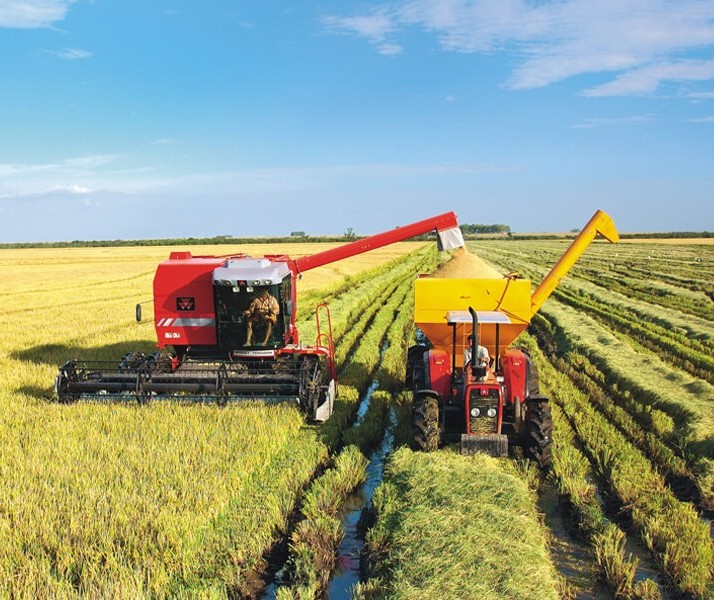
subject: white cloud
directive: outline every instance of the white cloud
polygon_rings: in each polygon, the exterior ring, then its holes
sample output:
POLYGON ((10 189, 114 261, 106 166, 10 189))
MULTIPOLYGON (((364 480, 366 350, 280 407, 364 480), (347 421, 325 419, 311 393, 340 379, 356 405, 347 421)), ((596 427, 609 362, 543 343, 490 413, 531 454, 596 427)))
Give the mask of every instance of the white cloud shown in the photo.
POLYGON ((578 124, 572 126, 573 129, 589 129, 608 126, 637 125, 641 125, 654 121, 654 116, 650 114, 644 115, 636 115, 628 117, 614 118, 589 118, 578 124))
POLYGON ((714 123, 714 116, 706 116, 708 117, 703 117, 699 118, 689 119, 688 122, 695 123, 714 123))
POLYGON ((96 155, 89 155, 78 157, 65 159, 62 165, 69 168, 90 169, 95 169, 99 167, 107 165, 115 161, 118 157, 118 155, 112 154, 100 154, 96 155))
POLYGON ((27 189, 11 193, 0 194, 0 198, 9 199, 35 198, 70 195, 73 196, 78 195, 82 196, 93 193, 96 191, 82 185, 74 184, 66 185, 62 184, 58 184, 47 188, 27 189))
POLYGON ((76 0, 0 0, 0 28, 15 28, 28 29, 48 27, 56 22, 64 19, 70 6, 76 0))
POLYGON ((67 158, 61 161, 35 164, 10 163, 0 164, 0 197, 13 198, 34 197, 38 195, 79 194, 91 193, 94 188, 104 188, 104 182, 113 175, 105 168, 117 159, 118 155, 98 155, 67 158))
POLYGON ((62 51, 50 52, 54 55, 62 59, 69 60, 75 60, 89 58, 93 56, 92 52, 81 49, 75 48, 67 48, 62 51))
POLYGON ((385 43, 377 45, 377 49, 380 54, 387 55, 395 55, 399 54, 403 51, 403 47, 397 44, 389 43, 385 43))
POLYGON ((365 38, 374 46, 380 54, 389 55, 394 55, 402 52, 402 46, 387 40, 397 24, 393 17, 386 8, 375 10, 366 15, 344 17, 330 16, 323 19, 323 24, 334 33, 347 34, 365 38))
POLYGON ((689 93, 688 92, 687 97, 693 99, 714 99, 714 91, 711 92, 695 92, 689 93))
POLYGON ((364 37, 373 42, 382 42, 395 27, 395 23, 393 18, 386 9, 378 9, 368 15, 347 17, 340 17, 332 16, 326 17, 323 21, 328 28, 336 32, 351 33, 361 37, 364 37))
POLYGON ((658 89, 662 83, 670 81, 706 81, 714 79, 714 60, 705 61, 681 60, 681 61, 653 64, 627 71, 610 82, 584 91, 583 94, 587 96, 616 96, 651 93, 658 89))
POLYGON ((625 95, 651 92, 666 82, 702 81, 714 78, 708 66, 697 66, 681 59, 684 52, 714 48, 714 2, 709 0, 543 0, 536 2, 525 0, 404 0, 398 4, 385 4, 362 16, 329 17, 324 21, 333 32, 350 34, 363 37, 378 49, 393 43, 396 35, 409 27, 416 27, 434 35, 443 51, 474 53, 510 52, 519 62, 505 85, 512 89, 528 89, 541 87, 582 74, 597 73, 615 73, 615 80, 586 91, 588 95, 625 95))

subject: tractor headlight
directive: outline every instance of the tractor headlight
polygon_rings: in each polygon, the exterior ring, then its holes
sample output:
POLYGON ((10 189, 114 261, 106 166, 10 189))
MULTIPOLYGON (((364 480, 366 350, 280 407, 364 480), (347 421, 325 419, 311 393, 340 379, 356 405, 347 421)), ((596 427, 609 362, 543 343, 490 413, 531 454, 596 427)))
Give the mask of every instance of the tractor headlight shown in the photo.
POLYGON ((479 417, 481 413, 479 408, 474 407, 474 408, 471 409, 470 413, 472 417, 479 417))
POLYGON ((493 418, 496 417, 497 413, 496 409, 494 408, 489 408, 487 411, 487 415, 489 418, 493 418))

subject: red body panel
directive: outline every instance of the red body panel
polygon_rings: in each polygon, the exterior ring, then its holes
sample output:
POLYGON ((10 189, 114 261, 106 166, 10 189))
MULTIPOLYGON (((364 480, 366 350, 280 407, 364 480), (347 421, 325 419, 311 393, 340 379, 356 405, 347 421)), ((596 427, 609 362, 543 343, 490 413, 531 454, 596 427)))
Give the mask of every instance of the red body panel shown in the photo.
POLYGON ((190 253, 172 253, 170 259, 162 262, 158 267, 154 279, 154 304, 155 324, 158 346, 162 349, 168 345, 217 345, 214 298, 211 272, 225 262, 225 258, 215 257, 192 257, 190 253))
POLYGON ((451 361, 450 356, 446 351, 440 350, 431 350, 426 353, 429 378, 429 388, 437 392, 442 400, 447 400, 451 395, 451 361))
POLYGON ((527 369, 527 364, 526 357, 523 352, 514 348, 507 348, 501 356, 501 364, 506 392, 506 396, 505 401, 510 404, 515 401, 524 402, 526 395, 527 369))

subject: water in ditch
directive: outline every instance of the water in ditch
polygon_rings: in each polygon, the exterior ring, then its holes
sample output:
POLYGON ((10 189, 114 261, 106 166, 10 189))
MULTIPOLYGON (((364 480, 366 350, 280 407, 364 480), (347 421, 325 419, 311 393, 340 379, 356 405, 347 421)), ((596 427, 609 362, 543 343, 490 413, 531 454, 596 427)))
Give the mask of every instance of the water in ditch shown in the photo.
POLYGON ((369 457, 369 463, 366 470, 366 480, 358 490, 350 496, 347 502, 347 511, 342 521, 345 535, 338 551, 339 557, 338 569, 333 575, 328 588, 328 597, 332 600, 348 600, 353 586, 360 581, 360 560, 364 545, 359 526, 359 522, 364 510, 369 506, 375 490, 382 481, 385 461, 392 449, 394 441, 393 428, 396 422, 396 415, 392 407, 389 412, 389 423, 387 427, 381 444, 369 457))
MULTIPOLYGON (((349 495, 345 502, 345 515, 342 520, 345 536, 339 548, 339 566, 331 581, 327 597, 350 599, 350 588, 359 581, 360 569, 360 556, 364 543, 358 531, 359 520, 365 507, 367 507, 377 486, 381 482, 384 463, 393 443, 392 424, 397 420, 393 410, 390 409, 388 426, 380 446, 369 457, 369 463, 366 469, 366 480, 359 488, 349 495)), ((270 581, 261 597, 265 599, 275 599, 278 586, 289 577, 288 547, 286 538, 276 551, 265 578, 270 581)), ((360 402, 353 427, 362 422, 371 402, 372 396, 379 386, 379 382, 376 378, 370 384, 360 402)))
POLYGON ((580 600, 602 600, 611 598, 612 594, 598 582, 598 567, 594 556, 588 544, 582 540, 564 515, 558 492, 552 481, 547 477, 539 488, 538 503, 539 511, 543 514, 545 522, 551 533, 550 548, 552 557, 557 569, 575 591, 575 599, 580 600))

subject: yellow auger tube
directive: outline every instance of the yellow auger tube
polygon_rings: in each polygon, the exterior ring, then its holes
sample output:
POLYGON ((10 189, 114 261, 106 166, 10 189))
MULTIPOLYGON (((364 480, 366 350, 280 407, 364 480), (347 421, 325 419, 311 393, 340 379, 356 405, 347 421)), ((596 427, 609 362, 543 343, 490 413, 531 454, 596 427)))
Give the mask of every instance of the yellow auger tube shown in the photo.
POLYGON ((612 218, 599 209, 593 216, 550 272, 541 283, 531 296, 531 314, 535 315, 557 286, 561 280, 568 272, 599 233, 613 244, 619 241, 619 236, 612 218))

